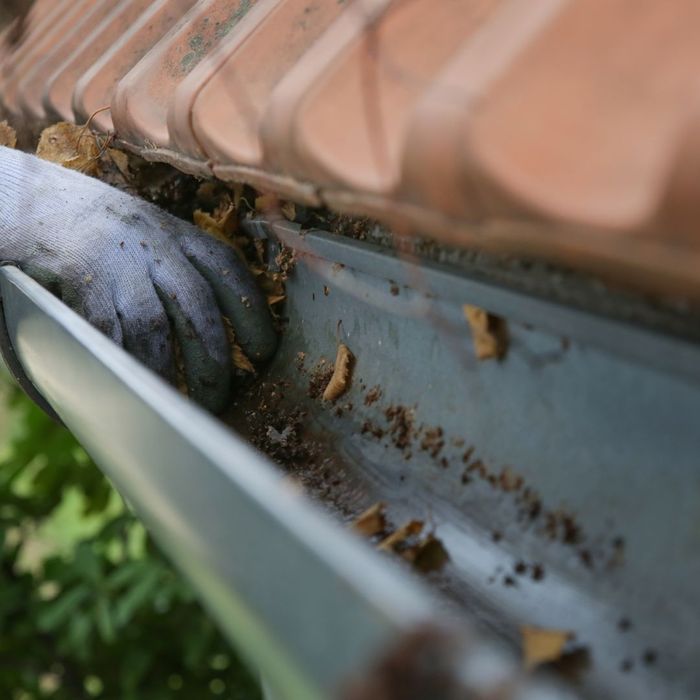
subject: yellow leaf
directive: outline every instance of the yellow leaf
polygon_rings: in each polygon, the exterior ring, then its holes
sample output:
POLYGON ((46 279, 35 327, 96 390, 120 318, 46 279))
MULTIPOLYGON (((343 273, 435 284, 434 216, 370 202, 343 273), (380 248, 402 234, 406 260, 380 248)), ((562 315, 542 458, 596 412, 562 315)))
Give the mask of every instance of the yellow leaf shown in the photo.
POLYGON ((574 636, 571 632, 562 630, 542 628, 531 626, 521 626, 523 657, 523 662, 526 669, 531 670, 541 664, 556 661, 561 658, 565 645, 574 636))

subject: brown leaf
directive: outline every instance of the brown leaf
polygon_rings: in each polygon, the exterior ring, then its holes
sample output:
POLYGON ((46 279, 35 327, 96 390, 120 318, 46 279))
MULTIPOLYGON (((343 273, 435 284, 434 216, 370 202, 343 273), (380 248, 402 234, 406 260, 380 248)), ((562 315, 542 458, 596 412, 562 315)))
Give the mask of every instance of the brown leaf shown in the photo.
POLYGON ((269 193, 262 194, 256 197, 254 205, 256 212, 265 213, 279 209, 279 199, 276 194, 269 193))
POLYGON ((232 236, 237 226, 236 210, 231 202, 227 205, 223 206, 219 205, 211 214, 200 209, 194 210, 193 215, 194 223, 201 229, 232 245, 232 236))
POLYGON ((389 535, 378 545, 378 549, 384 551, 395 551, 411 537, 420 534, 425 524, 419 520, 410 520, 402 526, 389 535))
POLYGON ((352 524, 352 529, 359 534, 366 537, 371 537, 384 531, 386 526, 385 505, 382 501, 371 506, 355 519, 352 524))
POLYGON ((566 643, 573 638, 573 634, 568 631, 530 626, 521 626, 523 661, 526 670, 531 670, 542 664, 556 661, 562 657, 566 643))
POLYGON ((330 380, 323 393, 322 398, 326 401, 333 401, 345 393, 349 386, 353 356, 347 346, 340 344, 338 347, 333 373, 330 380))
POLYGON ((474 348, 477 358, 481 360, 494 358, 499 359, 503 357, 507 349, 507 335, 505 321, 497 316, 493 315, 478 307, 464 303, 463 312, 465 317, 471 328, 474 348))
POLYGON ((110 147, 107 152, 110 158, 121 174, 127 181, 131 178, 131 174, 128 155, 122 151, 110 147))
POLYGON ((59 122, 43 130, 40 137, 36 152, 37 156, 45 160, 53 162, 67 168, 81 172, 88 175, 97 175, 100 168, 99 158, 100 151, 96 143, 94 134, 89 130, 83 127, 65 122, 59 122))
POLYGON ((424 573, 440 570, 450 559, 449 555, 441 540, 430 533, 417 547, 413 555, 413 564, 416 569, 424 573))
POLYGON ((249 373, 255 374, 255 368, 252 363, 247 357, 240 346, 235 341, 232 345, 232 357, 234 366, 249 373))
POLYGON ((294 221, 296 217, 296 208, 294 202, 285 202, 281 207, 281 212, 285 218, 291 221, 294 221))
POLYGON ((15 148, 17 143, 17 136, 15 131, 5 119, 0 124, 0 146, 3 146, 11 148, 15 148))

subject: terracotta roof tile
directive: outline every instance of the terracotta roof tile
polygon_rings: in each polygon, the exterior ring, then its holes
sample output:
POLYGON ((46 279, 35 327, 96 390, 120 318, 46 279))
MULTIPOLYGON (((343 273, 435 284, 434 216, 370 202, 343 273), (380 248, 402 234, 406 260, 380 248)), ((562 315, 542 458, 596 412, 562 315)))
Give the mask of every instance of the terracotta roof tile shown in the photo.
POLYGON ((345 0, 37 0, 25 39, 18 46, 0 45, 0 101, 9 116, 85 120, 98 109, 108 106, 93 122, 151 160, 167 160, 185 171, 248 182, 287 197, 381 218, 403 233, 419 231, 453 243, 543 255, 651 286, 700 295, 700 138, 695 77, 700 61, 700 43, 696 39, 700 5, 690 0, 670 4, 647 0, 449 0, 345 0))
MULTIPOLYGON (((73 108, 78 121, 85 121, 103 107, 111 106, 114 93, 119 83, 124 77, 157 43, 195 3, 195 0, 139 0, 138 3, 144 10, 135 22, 110 46, 105 48, 105 52, 77 82, 73 98, 73 108)), ((114 128, 111 113, 107 111, 97 115, 93 122, 96 127, 104 131, 110 131, 114 128)))
POLYGON ((57 24, 61 24, 61 20, 65 15, 65 8, 72 3, 68 0, 51 0, 41 3, 31 14, 25 34, 24 40, 15 46, 5 45, 5 52, 1 67, 0 90, 4 111, 10 115, 19 116, 18 94, 17 90, 19 82, 32 62, 42 49, 46 50, 45 40, 47 36, 52 36, 57 24))
POLYGON ((431 0, 412 0, 363 10, 359 7, 348 10, 346 21, 336 23, 302 60, 281 89, 268 114, 268 134, 275 133, 278 148, 285 153, 284 168, 316 183, 383 194, 393 192, 401 181, 406 133, 415 105, 444 65, 488 16, 497 0, 456 0, 446 3, 436 3, 431 0))
POLYGON ((255 4, 255 0, 205 0, 196 4, 191 10, 121 81, 115 93, 112 103, 115 127, 119 134, 134 144, 155 149, 171 150, 171 142, 168 120, 168 110, 177 86, 184 80, 206 55, 214 50, 221 40, 241 22, 255 4))
POLYGON ((303 0, 285 0, 267 4, 264 14, 260 12, 260 21, 245 34, 231 38, 221 50, 225 60, 219 65, 209 62, 207 75, 201 73, 193 78, 201 80, 198 91, 192 79, 187 88, 197 94, 192 109, 192 124, 195 137, 222 175, 226 175, 228 168, 234 168, 230 175, 235 178, 235 166, 266 167, 260 130, 262 119, 268 111, 270 101, 276 87, 308 49, 338 16, 344 7, 335 0, 317 0, 313 3, 303 0), (271 57, 267 55, 272 44, 278 48, 271 57))
POLYGON ((110 3, 98 0, 93 0, 86 3, 69 19, 55 30, 64 34, 62 40, 49 45, 44 53, 36 57, 31 68, 26 69, 18 86, 20 97, 20 107, 23 113, 35 119, 40 120, 46 117, 43 101, 44 94, 51 81, 52 72, 66 61, 87 36, 103 21, 110 11, 110 3))
POLYGON ((103 0, 103 4, 112 10, 105 20, 78 46, 74 52, 56 71, 46 82, 43 102, 47 115, 57 120, 71 121, 75 119, 73 108, 73 96, 78 82, 105 52, 105 47, 111 47, 137 20, 149 3, 142 0, 122 0, 115 5, 111 0, 103 0))

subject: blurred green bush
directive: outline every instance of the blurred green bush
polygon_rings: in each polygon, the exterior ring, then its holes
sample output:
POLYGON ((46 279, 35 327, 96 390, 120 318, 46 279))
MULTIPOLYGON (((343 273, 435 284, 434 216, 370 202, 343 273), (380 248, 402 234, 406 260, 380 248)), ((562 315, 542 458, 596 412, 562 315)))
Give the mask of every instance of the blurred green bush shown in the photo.
POLYGON ((0 475, 0 698, 72 700, 99 698, 106 700, 143 700, 220 698, 234 700, 259 700, 257 683, 236 657, 193 596, 192 591, 167 562, 132 513, 69 432, 55 425, 14 388, 6 388, 0 475))

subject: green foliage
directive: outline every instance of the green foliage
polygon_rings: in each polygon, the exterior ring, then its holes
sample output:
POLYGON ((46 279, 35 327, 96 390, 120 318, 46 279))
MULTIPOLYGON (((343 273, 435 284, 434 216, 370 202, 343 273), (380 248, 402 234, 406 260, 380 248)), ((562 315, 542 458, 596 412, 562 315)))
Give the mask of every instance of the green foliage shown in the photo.
POLYGON ((233 700, 259 700, 259 688, 194 598, 190 589, 165 560, 137 520, 70 434, 50 421, 27 400, 12 389, 9 404, 7 445, 0 459, 0 698, 11 700, 50 698, 57 700, 101 698, 105 700, 142 700, 219 698, 233 700))

